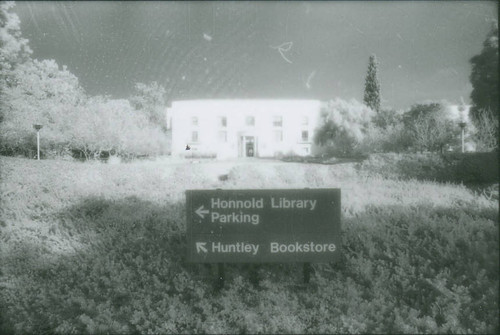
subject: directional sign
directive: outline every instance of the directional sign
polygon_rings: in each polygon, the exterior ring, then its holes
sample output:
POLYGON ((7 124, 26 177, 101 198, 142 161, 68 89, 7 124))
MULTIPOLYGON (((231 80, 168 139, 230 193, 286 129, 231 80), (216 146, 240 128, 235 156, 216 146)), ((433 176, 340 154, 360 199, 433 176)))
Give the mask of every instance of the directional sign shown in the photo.
POLYGON ((203 219, 204 219, 204 215, 209 213, 209 211, 208 210, 204 210, 203 207, 204 207, 203 205, 199 207, 195 212, 195 213, 203 219))
POLYGON ((201 253, 206 253, 209 251, 206 249, 206 245, 207 243, 205 242, 196 242, 196 247, 197 253, 203 252, 201 253))
POLYGON ((340 189, 276 189, 272 190, 186 190, 186 197, 188 252, 188 261, 195 262, 328 262, 337 260, 340 252, 340 189))

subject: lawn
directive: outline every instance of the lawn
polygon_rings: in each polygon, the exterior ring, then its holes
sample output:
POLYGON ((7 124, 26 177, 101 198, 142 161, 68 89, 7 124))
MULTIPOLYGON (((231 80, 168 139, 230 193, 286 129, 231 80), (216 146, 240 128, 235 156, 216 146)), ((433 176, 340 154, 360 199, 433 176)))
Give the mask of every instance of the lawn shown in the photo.
POLYGON ((378 333, 498 333, 499 251, 498 211, 498 186, 486 192, 454 183, 441 183, 387 175, 362 163, 327 165, 269 161, 193 162, 167 159, 119 164, 110 164, 0 157, 0 302, 0 333, 378 333), (342 188, 342 257, 338 263, 314 264, 309 285, 302 284, 302 264, 226 265, 226 287, 219 291, 214 289, 216 267, 186 263, 185 189, 228 189, 303 188, 342 188))

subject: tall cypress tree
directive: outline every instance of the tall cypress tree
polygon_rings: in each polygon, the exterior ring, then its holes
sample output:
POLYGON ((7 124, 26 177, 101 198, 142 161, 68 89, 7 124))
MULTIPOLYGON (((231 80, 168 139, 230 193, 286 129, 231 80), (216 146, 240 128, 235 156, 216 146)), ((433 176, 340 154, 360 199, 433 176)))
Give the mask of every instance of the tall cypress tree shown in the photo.
POLYGON ((364 103, 373 110, 377 112, 380 110, 380 85, 377 76, 377 71, 378 63, 374 54, 372 54, 369 59, 368 70, 365 82, 364 103))

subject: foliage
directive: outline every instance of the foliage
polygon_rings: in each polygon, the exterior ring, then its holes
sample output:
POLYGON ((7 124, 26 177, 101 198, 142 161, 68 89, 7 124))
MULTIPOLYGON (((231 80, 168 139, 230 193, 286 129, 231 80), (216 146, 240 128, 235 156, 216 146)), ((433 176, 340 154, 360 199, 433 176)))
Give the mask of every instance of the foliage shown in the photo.
POLYGON ((29 41, 21 36, 20 21, 18 15, 9 11, 15 6, 15 2, 11 1, 2 1, 0 4, 0 87, 4 87, 4 85, 9 84, 7 76, 9 71, 15 70, 16 65, 20 64, 27 60, 32 52, 28 45, 29 41))
POLYGON ((156 82, 149 83, 151 84, 137 83, 135 86, 136 94, 130 98, 130 103, 136 110, 140 111, 146 115, 150 122, 156 126, 160 126, 163 131, 166 131, 165 98, 165 88, 156 82))
POLYGON ((364 138, 360 145, 359 151, 366 153, 387 152, 401 152, 406 150, 409 146, 409 139, 402 122, 402 112, 393 110, 382 109, 372 117, 372 124, 368 127, 364 138))
POLYGON ((3 92, 6 87, 11 87, 13 84, 12 80, 13 72, 18 64, 21 64, 28 59, 32 52, 28 45, 28 40, 21 36, 20 21, 18 16, 10 11, 16 4, 12 1, 2 1, 0 4, 0 123, 3 120, 5 107, 3 103, 5 99, 3 92))
POLYGON ((28 40, 22 38, 17 15, 8 12, 15 4, 2 2, 0 8, 0 153, 5 155, 23 155, 32 158, 36 149, 36 137, 33 124, 43 125, 41 132, 41 157, 72 155, 82 156, 87 159, 100 157, 103 153, 107 155, 112 154, 129 157, 167 153, 169 149, 169 139, 161 130, 165 128, 163 87, 155 83, 150 85, 136 84, 138 95, 131 99, 139 112, 133 109, 128 101, 111 100, 107 97, 88 98, 79 84, 78 79, 63 65, 62 70, 54 60, 31 60, 28 40))
POLYGON ((104 153, 110 153, 124 157, 147 155, 156 155, 168 152, 169 140, 158 125, 151 123, 147 116, 133 109, 128 100, 112 100, 107 97, 88 98, 80 86, 76 77, 63 66, 61 70, 54 60, 30 60, 18 66, 13 72, 15 85, 5 89, 4 94, 6 107, 4 121, 0 125, 0 149, 3 154, 21 154, 31 157, 36 146, 35 135, 32 124, 43 124, 41 132, 41 150, 44 155, 80 155, 86 159, 98 158, 104 153))
POLYGON ((415 104, 410 110, 403 115, 403 122, 405 129, 409 136, 409 143, 415 149, 421 151, 443 151, 447 145, 451 145, 458 141, 458 136, 460 133, 459 125, 447 116, 445 107, 440 103, 433 103, 415 104))
POLYGON ((490 110, 479 110, 475 119, 475 127, 474 138, 476 145, 476 150, 482 152, 487 151, 491 151, 499 148, 499 126, 498 121, 490 110))
POLYGON ((70 144, 71 148, 79 150, 87 159, 100 157, 102 153, 106 152, 123 157, 147 155, 158 155, 167 152, 168 140, 159 127, 151 124, 145 115, 137 113, 130 105, 129 100, 111 100, 105 97, 95 97, 88 100, 86 105, 78 109, 72 116, 73 121, 68 131, 71 135, 70 144))
POLYGON ((394 127, 398 125, 402 122, 402 116, 401 112, 395 110, 389 109, 381 109, 373 116, 372 121, 375 126, 382 129, 386 129, 391 126, 394 127))
POLYGON ((492 116, 494 117, 496 123, 498 123, 500 110, 499 109, 498 60, 499 56, 498 49, 498 24, 496 21, 494 25, 483 43, 483 48, 480 54, 471 58, 470 61, 472 68, 470 79, 473 89, 471 93, 471 99, 473 103, 471 110, 471 115, 474 122, 480 122, 481 113, 488 110, 493 112, 492 116))
POLYGON ((367 74, 365 80, 364 103, 374 111, 379 112, 380 108, 380 100, 381 102, 380 93, 380 84, 378 79, 377 74, 378 63, 375 55, 371 55, 369 59, 368 69, 367 74))
POLYGON ((385 125, 385 128, 374 126, 369 127, 366 132, 365 136, 359 146, 359 151, 366 153, 391 152, 402 152, 406 151, 410 144, 410 139, 402 123, 385 125))
POLYGON ((498 181, 498 159, 496 151, 488 153, 456 153, 436 154, 432 153, 426 154, 382 154, 370 155, 369 159, 365 161, 358 167, 362 171, 368 171, 375 172, 387 178, 394 178, 428 180, 443 182, 474 184, 492 183, 498 181))
POLYGON ((328 148, 333 154, 340 155, 349 155, 355 152, 364 137, 366 132, 370 125, 371 119, 373 115, 373 111, 364 105, 354 100, 348 102, 340 99, 334 99, 325 104, 321 111, 321 115, 322 121, 320 127, 316 132, 314 139, 315 143, 328 148))
POLYGON ((227 166, 229 179, 224 183, 210 176, 212 169, 221 167, 220 163, 188 164, 179 165, 154 162, 115 165, 33 160, 4 157, 0 162, 2 211, 0 218, 6 224, 0 227, 0 259, 3 265, 0 275, 1 333, 312 333, 498 333, 498 189, 494 200, 473 192, 463 186, 392 178, 385 179, 370 171, 356 171, 351 165, 263 164, 227 166), (185 263, 185 185, 195 189, 230 188, 302 188, 304 184, 313 187, 340 187, 342 191, 342 256, 338 263, 314 264, 310 285, 302 285, 302 264, 265 264, 252 268, 242 265, 226 265, 226 286, 220 293, 214 290, 216 268, 185 263))
POLYGON ((42 147, 44 151, 54 150, 59 151, 63 150, 70 137, 69 127, 72 123, 71 117, 74 113, 74 110, 85 102, 86 96, 79 84, 77 78, 63 66, 62 71, 54 60, 29 60, 18 66, 13 72, 12 86, 6 87, 3 93, 4 119, 0 125, 1 133, 1 153, 19 153, 26 154, 35 143, 33 139, 34 133, 33 124, 39 124, 43 125, 42 131, 43 137, 42 147))

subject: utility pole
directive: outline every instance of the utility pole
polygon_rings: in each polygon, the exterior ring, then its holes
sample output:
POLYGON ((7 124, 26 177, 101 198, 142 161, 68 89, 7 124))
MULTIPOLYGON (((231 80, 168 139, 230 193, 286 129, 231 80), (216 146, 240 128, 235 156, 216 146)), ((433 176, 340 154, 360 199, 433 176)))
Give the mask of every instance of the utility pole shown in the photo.
POLYGON ((37 160, 40 160, 40 137, 39 132, 42 127, 42 125, 34 124, 33 127, 37 132, 37 160))

